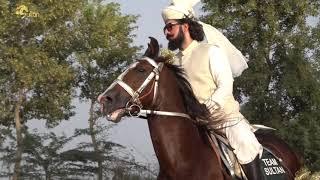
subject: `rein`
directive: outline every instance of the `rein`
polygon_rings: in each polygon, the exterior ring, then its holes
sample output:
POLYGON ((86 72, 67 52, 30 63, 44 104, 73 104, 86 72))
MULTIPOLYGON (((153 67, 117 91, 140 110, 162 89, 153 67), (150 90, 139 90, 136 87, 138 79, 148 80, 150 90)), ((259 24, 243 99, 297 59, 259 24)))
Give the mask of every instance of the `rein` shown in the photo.
POLYGON ((152 90, 154 90, 152 102, 152 106, 154 105, 157 96, 159 83, 158 82, 164 63, 162 62, 158 63, 154 60, 148 57, 143 57, 140 61, 144 60, 146 61, 154 67, 151 73, 150 73, 142 84, 136 91, 131 88, 128 84, 123 81, 123 77, 129 72, 129 70, 134 68, 139 63, 137 62, 136 62, 130 65, 129 68, 124 71, 100 96, 102 97, 105 93, 118 84, 119 85, 131 96, 131 100, 128 101, 125 108, 126 112, 132 117, 147 117, 147 115, 173 116, 183 117, 186 118, 191 119, 190 116, 184 113, 176 112, 162 111, 143 109, 143 104, 142 106, 141 99, 142 99, 151 93, 152 90), (141 93, 148 85, 154 78, 154 82, 150 91, 143 95, 141 95, 141 93), (130 111, 135 110, 134 114, 130 111))
POLYGON ((163 111, 149 110, 141 109, 141 107, 136 105, 132 105, 128 107, 130 108, 126 108, 126 109, 131 117, 147 117, 147 115, 154 115, 171 116, 175 116, 182 117, 190 119, 192 118, 188 115, 184 113, 175 112, 163 111), (131 110, 135 108, 132 107, 137 107, 139 110, 134 113, 136 114, 132 114, 131 111, 131 110))

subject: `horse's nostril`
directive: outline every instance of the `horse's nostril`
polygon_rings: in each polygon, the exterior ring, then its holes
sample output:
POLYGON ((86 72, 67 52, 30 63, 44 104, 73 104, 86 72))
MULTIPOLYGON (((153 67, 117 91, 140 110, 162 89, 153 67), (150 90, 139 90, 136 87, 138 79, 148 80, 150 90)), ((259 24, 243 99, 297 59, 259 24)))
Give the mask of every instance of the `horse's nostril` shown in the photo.
POLYGON ((111 97, 107 96, 105 97, 107 102, 110 103, 113 101, 111 97))

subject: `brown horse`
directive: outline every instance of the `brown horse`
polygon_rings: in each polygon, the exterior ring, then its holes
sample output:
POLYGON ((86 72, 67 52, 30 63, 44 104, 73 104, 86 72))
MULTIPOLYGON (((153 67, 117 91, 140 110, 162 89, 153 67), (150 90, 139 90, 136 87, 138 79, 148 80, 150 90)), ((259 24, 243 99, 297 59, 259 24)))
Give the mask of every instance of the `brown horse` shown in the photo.
MULTIPOLYGON (((155 152, 159 162, 160 168, 158 179, 173 180, 216 180, 231 179, 221 162, 219 154, 216 147, 209 144, 203 133, 192 119, 203 119, 209 116, 207 109, 196 100, 190 85, 184 77, 183 71, 177 67, 165 62, 163 57, 158 57, 159 49, 158 43, 155 39, 151 38, 151 42, 145 54, 145 56, 133 64, 103 93, 99 96, 98 100, 102 105, 102 111, 111 121, 118 122, 125 115, 138 116, 145 115, 148 121, 149 129, 155 152)), ((288 179, 293 179, 292 175, 299 169, 301 165, 296 155, 284 142, 279 139, 274 139, 270 136, 258 135, 260 142, 271 150, 277 156, 282 159, 284 165, 287 167, 288 179)))

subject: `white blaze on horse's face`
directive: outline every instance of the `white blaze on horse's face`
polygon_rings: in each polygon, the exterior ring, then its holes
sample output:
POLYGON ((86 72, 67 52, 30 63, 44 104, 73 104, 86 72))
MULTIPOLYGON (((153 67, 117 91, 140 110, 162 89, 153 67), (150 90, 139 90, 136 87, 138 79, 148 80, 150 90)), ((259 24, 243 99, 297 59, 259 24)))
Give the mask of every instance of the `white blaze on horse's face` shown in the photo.
MULTIPOLYGON (((153 100, 154 102, 157 91, 159 75, 163 65, 163 63, 161 63, 157 64, 154 60, 146 57, 144 57, 144 58, 132 64, 113 82, 103 93, 99 95, 98 100, 102 105, 102 113, 106 112, 107 114, 107 119, 111 121, 116 122, 120 121, 121 117, 127 112, 128 113, 132 116, 131 111, 133 106, 134 107, 138 107, 140 110, 142 107, 142 105, 140 101, 140 96, 141 92, 145 89, 150 82, 155 82, 155 86, 153 100), (125 107, 119 107, 119 109, 115 110, 114 111, 110 113, 106 111, 104 105, 106 102, 106 98, 107 94, 117 85, 118 85, 122 87, 131 97, 131 98, 127 103, 126 101, 125 107), (126 76, 130 70, 134 69, 141 61, 146 61, 153 66, 153 68, 149 75, 146 78, 139 87, 134 90, 128 83, 123 80, 126 76)), ((110 99, 112 98, 108 97, 107 100, 110 99)), ((114 99, 115 102, 118 99, 114 99)))
MULTIPOLYGON (((118 84, 122 84, 123 86, 127 86, 126 83, 125 83, 122 81, 125 76, 129 71, 130 70, 136 67, 136 65, 140 62, 135 62, 128 66, 128 67, 125 71, 120 74, 117 78, 103 93, 98 96, 98 101, 101 105, 101 112, 104 113, 104 102, 107 100, 104 98, 106 94, 118 84)), ((125 109, 123 108, 121 108, 111 113, 107 114, 107 119, 114 122, 119 122, 121 118, 125 113, 125 109)))
POLYGON ((116 84, 117 86, 118 80, 122 81, 123 77, 127 74, 129 70, 135 68, 138 63, 139 62, 135 62, 130 65, 129 66, 126 70, 119 75, 115 81, 113 81, 113 82, 103 93, 98 96, 98 102, 100 102, 101 104, 102 98, 110 89, 112 89, 116 84))

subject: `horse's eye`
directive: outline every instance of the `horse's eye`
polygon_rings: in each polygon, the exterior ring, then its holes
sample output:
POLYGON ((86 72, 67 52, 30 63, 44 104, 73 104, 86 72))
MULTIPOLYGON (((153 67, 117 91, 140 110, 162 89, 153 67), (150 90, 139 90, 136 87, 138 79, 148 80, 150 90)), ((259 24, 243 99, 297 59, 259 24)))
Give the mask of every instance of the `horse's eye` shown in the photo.
POLYGON ((142 73, 145 72, 145 69, 141 68, 137 68, 137 71, 142 73))

